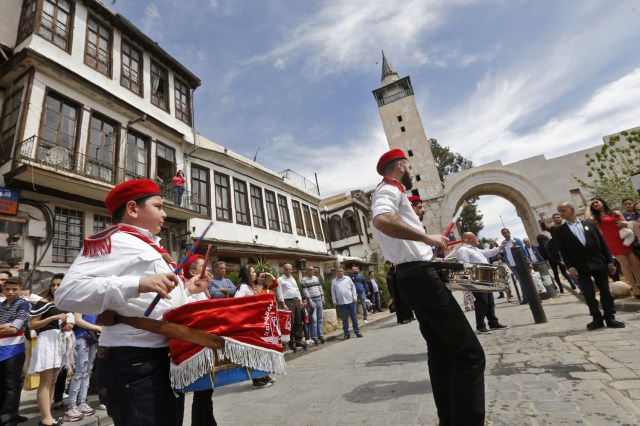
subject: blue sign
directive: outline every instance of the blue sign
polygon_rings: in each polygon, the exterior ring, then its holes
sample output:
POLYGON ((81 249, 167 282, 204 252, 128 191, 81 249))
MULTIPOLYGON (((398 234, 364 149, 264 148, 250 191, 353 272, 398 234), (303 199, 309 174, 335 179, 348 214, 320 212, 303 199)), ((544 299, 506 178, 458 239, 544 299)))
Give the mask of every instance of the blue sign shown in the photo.
POLYGON ((20 191, 15 189, 0 187, 0 214, 16 215, 18 210, 20 195, 20 191))

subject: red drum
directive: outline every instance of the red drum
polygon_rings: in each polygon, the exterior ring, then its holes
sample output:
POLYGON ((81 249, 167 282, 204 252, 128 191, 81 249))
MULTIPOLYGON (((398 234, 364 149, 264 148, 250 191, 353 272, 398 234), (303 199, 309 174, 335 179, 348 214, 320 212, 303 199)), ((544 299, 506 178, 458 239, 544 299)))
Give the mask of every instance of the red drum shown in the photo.
POLYGON ((213 299, 186 304, 164 314, 164 320, 217 335, 225 340, 225 347, 217 351, 177 339, 170 339, 171 372, 172 386, 176 389, 183 389, 203 376, 210 374, 223 361, 235 364, 236 367, 244 367, 270 373, 284 373, 286 366, 284 359, 280 327, 278 323, 279 316, 274 293, 266 293, 253 296, 235 298, 213 299))

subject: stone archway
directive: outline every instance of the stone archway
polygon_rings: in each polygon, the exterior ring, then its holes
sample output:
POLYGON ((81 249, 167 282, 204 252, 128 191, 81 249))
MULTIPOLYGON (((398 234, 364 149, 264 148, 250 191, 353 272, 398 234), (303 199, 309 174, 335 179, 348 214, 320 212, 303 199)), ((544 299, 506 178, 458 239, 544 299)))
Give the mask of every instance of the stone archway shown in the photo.
POLYGON ((523 175, 513 171, 495 168, 491 169, 470 170, 454 175, 454 179, 448 180, 445 184, 445 196, 441 199, 440 210, 444 214, 441 218, 441 226, 445 229, 456 209, 464 200, 483 195, 495 195, 500 196, 511 202, 515 207, 518 215, 521 219, 528 235, 534 238, 540 231, 537 222, 538 218, 537 213, 540 209, 549 208, 551 203, 540 189, 533 182, 523 175), (447 217, 449 211, 451 216, 447 217))

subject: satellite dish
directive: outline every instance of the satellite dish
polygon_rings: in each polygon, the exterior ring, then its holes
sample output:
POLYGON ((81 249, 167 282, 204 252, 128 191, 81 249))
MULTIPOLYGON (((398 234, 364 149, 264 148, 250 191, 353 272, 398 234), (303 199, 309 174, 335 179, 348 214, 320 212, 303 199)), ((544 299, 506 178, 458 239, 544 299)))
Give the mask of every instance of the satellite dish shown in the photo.
POLYGON ((346 249, 342 251, 341 254, 343 256, 348 257, 350 254, 348 250, 346 249))
POLYGON ((68 151, 65 147, 57 146, 50 149, 47 155, 46 161, 54 165, 58 165, 66 161, 69 157, 68 151))

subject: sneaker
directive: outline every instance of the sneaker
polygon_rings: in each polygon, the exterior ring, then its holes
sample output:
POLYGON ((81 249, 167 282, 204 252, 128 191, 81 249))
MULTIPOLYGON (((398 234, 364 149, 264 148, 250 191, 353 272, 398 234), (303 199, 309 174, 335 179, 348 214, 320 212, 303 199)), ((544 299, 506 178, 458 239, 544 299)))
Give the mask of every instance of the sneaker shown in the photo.
POLYGON ((343 340, 348 340, 350 337, 350 335, 348 334, 344 334, 343 336, 343 340))
POLYGON ((369 322, 366 318, 364 321, 364 324, 369 324, 369 322))
POLYGON ((478 329, 477 330, 479 334, 491 334, 491 332, 487 327, 483 327, 478 329))
POLYGON ((64 413, 63 420, 65 422, 74 422, 83 419, 84 415, 79 409, 80 408, 76 406, 71 408, 64 413))
POLYGON ((505 330, 509 328, 511 326, 507 325, 503 325, 498 323, 498 324, 491 326, 490 327, 491 331, 498 330, 505 330))
POLYGON ((320 344, 320 340, 316 338, 317 339, 313 339, 314 346, 315 344, 316 346, 320 344))
POLYGON ((75 407, 77 408, 81 411, 80 412, 86 416, 90 416, 94 414, 96 410, 89 406, 87 402, 85 402, 75 407))
POLYGON ((272 383, 272 384, 276 382, 276 379, 268 375, 267 376, 263 376, 260 380, 265 382, 272 383))
POLYGON ((265 388, 269 387, 273 385, 273 383, 271 382, 261 380, 257 380, 253 382, 253 386, 256 388, 265 388))

